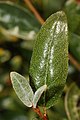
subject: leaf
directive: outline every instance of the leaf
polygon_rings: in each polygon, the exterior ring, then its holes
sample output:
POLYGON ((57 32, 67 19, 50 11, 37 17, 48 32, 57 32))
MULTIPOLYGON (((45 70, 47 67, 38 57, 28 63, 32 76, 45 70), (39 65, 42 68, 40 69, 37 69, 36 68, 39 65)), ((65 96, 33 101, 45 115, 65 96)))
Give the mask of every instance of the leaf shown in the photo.
POLYGON ((38 102, 43 92, 46 91, 47 87, 47 85, 44 85, 42 86, 35 92, 33 100, 33 107, 36 108, 38 102))
POLYGON ((80 34, 80 26, 79 28, 80 24, 80 4, 75 0, 68 0, 65 5, 64 10, 67 16, 69 28, 70 31, 78 34, 79 36, 80 34))
POLYGON ((59 99, 61 100, 57 103, 59 104, 56 104, 53 108, 48 110, 48 118, 51 120, 68 120, 66 114, 65 113, 64 104, 64 100, 63 99, 59 99))
POLYGON ((32 89, 29 84, 29 83, 24 77, 19 74, 15 72, 11 72, 10 75, 13 87, 17 95, 22 102, 28 107, 32 107, 32 102, 34 94, 33 93, 32 89))
POLYGON ((72 54, 76 59, 77 60, 80 62, 80 36, 76 34, 72 33, 70 33, 69 36, 69 41, 70 45, 69 43, 70 49, 70 51, 72 54))
POLYGON ((80 100, 80 90, 79 86, 78 86, 74 83, 72 83, 69 88, 66 94, 65 99, 65 105, 66 113, 68 117, 69 120, 79 120, 80 118, 80 108, 79 104, 80 100))
POLYGON ((8 39, 10 35, 11 36, 14 36, 22 39, 29 40, 33 40, 40 27, 40 25, 37 21, 35 17, 33 16, 31 12, 30 12, 25 8, 22 7, 18 5, 15 5, 15 3, 9 2, 0 2, 0 32, 4 34, 3 35, 7 37, 8 39))
POLYGON ((68 34, 67 25, 67 21, 65 13, 61 11, 62 12, 58 12, 50 16, 44 24, 41 29, 37 36, 35 43, 35 44, 31 60, 30 67, 31 85, 35 91, 39 88, 45 84, 47 85, 47 90, 44 96, 43 97, 43 104, 47 104, 46 105, 47 109, 48 108, 52 106, 57 102, 61 95, 65 84, 68 70, 68 34), (44 102, 45 100, 45 103, 44 102))

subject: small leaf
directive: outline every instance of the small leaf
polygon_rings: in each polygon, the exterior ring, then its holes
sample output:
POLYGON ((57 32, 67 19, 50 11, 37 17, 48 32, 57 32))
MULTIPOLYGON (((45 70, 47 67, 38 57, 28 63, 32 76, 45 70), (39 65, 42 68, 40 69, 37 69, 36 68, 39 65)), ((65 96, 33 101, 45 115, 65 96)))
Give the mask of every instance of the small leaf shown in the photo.
POLYGON ((41 28, 41 29, 38 34, 36 39, 34 48, 30 65, 30 71, 31 81, 31 85, 34 89, 35 87, 35 91, 39 88, 45 84, 46 84, 48 89, 47 90, 45 94, 43 96, 43 104, 47 104, 46 105, 46 107, 49 108, 55 104, 61 96, 66 80, 67 75, 68 71, 68 34, 67 21, 65 13, 61 11, 54 14, 49 17, 41 28), (44 102, 45 100, 45 103, 44 102))
POLYGON ((22 76, 19 74, 15 72, 11 72, 10 75, 13 87, 17 95, 22 102, 28 107, 32 107, 32 102, 34 94, 33 93, 31 86, 30 86, 28 81, 22 76))
POLYGON ((78 86, 74 83, 72 83, 69 88, 66 94, 65 99, 65 107, 66 113, 68 117, 69 120, 80 120, 80 108, 79 104, 80 100, 80 90, 79 86, 78 86))
POLYGON ((33 100, 33 107, 36 108, 38 102, 43 92, 47 89, 47 85, 44 85, 42 86, 35 92, 33 100))

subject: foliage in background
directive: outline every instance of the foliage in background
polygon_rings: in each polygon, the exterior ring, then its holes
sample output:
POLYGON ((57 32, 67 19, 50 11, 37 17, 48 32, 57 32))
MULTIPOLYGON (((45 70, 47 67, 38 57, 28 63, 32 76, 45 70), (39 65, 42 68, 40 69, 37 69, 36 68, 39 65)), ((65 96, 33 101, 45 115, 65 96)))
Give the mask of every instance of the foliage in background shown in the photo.
MULTIPOLYGON (((22 0, 9 0, 15 3, 10 3, 10 5, 6 4, 4 0, 4 2, 4 3, 0 3, 0 120, 33 120, 37 120, 39 116, 36 116, 34 112, 31 111, 31 109, 27 109, 19 100, 15 94, 12 88, 9 76, 10 71, 16 71, 20 73, 26 77, 28 80, 29 70, 29 66, 32 53, 32 49, 34 44, 34 41, 35 37, 41 26, 36 17, 31 13, 29 9, 22 0)), ((59 10, 64 10, 66 14, 68 19, 69 31, 69 43, 70 43, 69 47, 69 51, 78 62, 80 63, 80 3, 75 0, 68 0, 70 1, 62 0, 30 0, 32 1, 32 3, 39 12, 44 19, 45 19, 53 13, 54 13, 59 10)), ((74 120, 79 120, 80 116, 80 92, 79 88, 80 78, 80 73, 70 62, 69 67, 69 71, 66 85, 63 92, 62 99, 53 107, 48 111, 48 115, 50 120, 69 120, 67 119, 74 120), (71 104, 71 102, 73 98, 73 102, 71 104), (64 98, 65 100, 65 106, 64 103, 64 98), (75 83, 73 86, 73 82, 75 83), (76 89, 75 91, 74 93, 74 89, 76 89)))

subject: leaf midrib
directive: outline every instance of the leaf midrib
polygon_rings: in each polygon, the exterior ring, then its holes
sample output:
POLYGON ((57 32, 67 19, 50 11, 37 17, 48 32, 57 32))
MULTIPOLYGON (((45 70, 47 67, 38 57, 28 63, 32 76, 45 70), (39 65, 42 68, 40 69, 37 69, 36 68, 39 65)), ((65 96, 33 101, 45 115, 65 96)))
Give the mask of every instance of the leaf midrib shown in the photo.
POLYGON ((32 101, 28 98, 30 97, 26 94, 25 89, 24 89, 19 81, 15 75, 15 77, 20 86, 23 91, 23 94, 24 92, 25 96, 27 96, 29 97, 27 97, 30 102, 32 103, 32 101))
MULTIPOLYGON (((48 69, 47 69, 49 65, 50 58, 50 54, 52 42, 54 45, 54 40, 51 41, 50 39, 48 43, 49 45, 50 43, 49 47, 50 45, 47 55, 47 60, 46 64, 47 62, 46 66, 46 70, 45 75, 46 73, 45 85, 46 83, 46 81, 48 77, 48 69)), ((54 28, 53 35, 55 33, 56 25, 57 25, 57 21, 58 21, 60 17, 58 17, 56 21, 56 24, 54 28)), ((52 40, 54 37, 55 36, 52 36, 52 40)))
MULTIPOLYGON (((51 45, 52 45, 52 42, 54 46, 54 40, 49 40, 48 44, 50 44, 50 46, 48 50, 48 53, 47 53, 47 62, 46 62, 47 64, 46 64, 46 71, 45 71, 45 75, 46 77, 45 77, 45 86, 48 78, 48 70, 49 70, 48 66, 49 66, 49 61, 50 61, 50 54, 49 54, 51 50, 51 45), (48 69, 47 68, 48 68, 48 69)), ((58 20, 59 20, 60 16, 58 16, 58 18, 57 17, 56 23, 53 29, 55 30, 53 31, 52 39, 55 37, 53 36, 55 32, 56 29, 56 25, 57 25, 58 20)), ((46 91, 44 92, 44 103, 47 103, 45 102, 45 98, 46 98, 46 91)), ((48 88, 50 85, 49 86, 47 85, 48 88)), ((49 38, 47 38, 48 40, 49 38)), ((54 23, 53 23, 54 24, 54 23)))

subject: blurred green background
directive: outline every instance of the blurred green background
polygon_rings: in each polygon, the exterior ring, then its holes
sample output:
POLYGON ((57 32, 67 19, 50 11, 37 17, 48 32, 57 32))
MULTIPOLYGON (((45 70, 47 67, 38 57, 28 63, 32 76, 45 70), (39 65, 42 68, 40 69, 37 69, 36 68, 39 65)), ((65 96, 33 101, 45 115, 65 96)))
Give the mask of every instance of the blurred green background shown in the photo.
MULTIPOLYGON (((33 48, 34 44, 34 40, 41 26, 41 25, 34 14, 31 11, 28 7, 24 0, 0 0, 0 120, 35 120, 39 119, 37 115, 30 109, 23 105, 23 103, 19 100, 14 91, 12 87, 9 75, 11 71, 15 71, 18 72, 24 76, 28 79, 29 79, 29 66, 33 48)), ((65 12, 67 16, 69 31, 69 51, 70 53, 79 64, 80 62, 80 1, 78 0, 31 0, 31 2, 36 9, 44 20, 45 20, 52 14, 60 10, 66 11, 65 12)), ((80 84, 80 70, 77 70, 77 69, 74 65, 69 62, 69 69, 67 81, 63 93, 62 98, 58 104, 57 104, 49 110, 48 111, 49 120, 68 120, 69 117, 72 120, 80 120, 80 88, 79 90, 80 84), (77 97, 76 101, 74 98, 75 94, 77 97), (76 111, 73 111, 74 108, 76 108, 76 111), (71 87, 73 83, 74 81, 74 85, 71 87), (74 104, 70 103, 72 101, 74 104), (69 112, 69 116, 68 114, 67 112, 69 112), (67 103, 67 108, 66 106, 67 103)))

